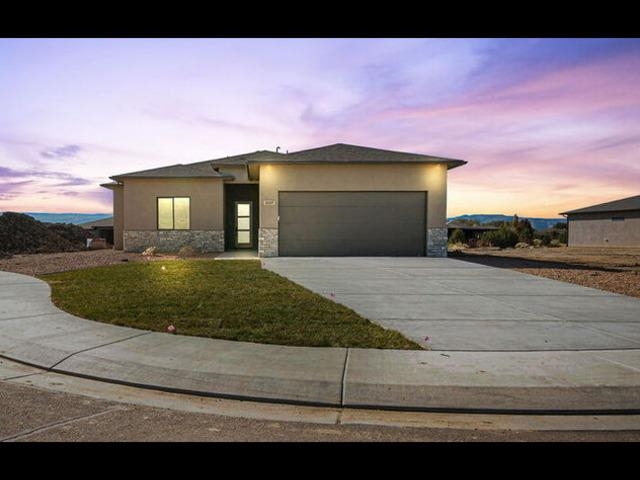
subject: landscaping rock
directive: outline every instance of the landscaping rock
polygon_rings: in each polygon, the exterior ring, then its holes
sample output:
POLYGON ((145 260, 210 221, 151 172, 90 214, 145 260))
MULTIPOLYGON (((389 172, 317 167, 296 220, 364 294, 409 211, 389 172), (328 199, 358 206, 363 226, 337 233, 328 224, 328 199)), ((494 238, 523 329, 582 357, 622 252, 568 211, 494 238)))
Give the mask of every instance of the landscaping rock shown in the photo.
POLYGON ((149 247, 142 252, 142 256, 155 256, 156 254, 157 247, 153 246, 151 247, 149 247))
POLYGON ((90 250, 94 250, 103 249, 107 248, 107 244, 106 239, 102 238, 94 238, 96 239, 92 239, 88 247, 90 250))

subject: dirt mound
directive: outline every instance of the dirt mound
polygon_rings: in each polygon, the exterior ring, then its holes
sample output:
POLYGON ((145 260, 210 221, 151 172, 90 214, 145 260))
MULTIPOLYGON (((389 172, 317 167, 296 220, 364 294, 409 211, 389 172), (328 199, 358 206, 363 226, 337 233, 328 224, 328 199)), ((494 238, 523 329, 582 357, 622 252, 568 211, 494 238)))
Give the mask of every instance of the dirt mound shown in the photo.
POLYGON ((78 247, 82 247, 86 246, 86 238, 93 238, 90 232, 77 225, 66 223, 43 223, 50 230, 78 247))
POLYGON ((13 212, 4 212, 0 217, 0 252, 15 254, 34 253, 49 253, 78 251, 85 249, 86 241, 77 230, 83 230, 75 225, 63 224, 44 224, 27 215, 13 212))

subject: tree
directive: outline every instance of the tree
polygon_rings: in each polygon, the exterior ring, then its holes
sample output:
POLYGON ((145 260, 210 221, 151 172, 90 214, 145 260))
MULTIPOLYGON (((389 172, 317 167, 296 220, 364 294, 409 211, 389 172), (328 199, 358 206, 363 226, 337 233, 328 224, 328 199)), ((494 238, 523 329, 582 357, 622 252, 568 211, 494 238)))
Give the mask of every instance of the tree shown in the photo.
POLYGON ((484 232, 482 236, 482 241, 485 243, 502 248, 514 247, 519 240, 518 234, 511 228, 507 225, 504 225, 497 230, 493 231, 484 232))
POLYGON ((465 243, 466 239, 464 233, 461 229, 455 229, 452 233, 450 238, 448 242, 454 244, 459 243, 465 243))

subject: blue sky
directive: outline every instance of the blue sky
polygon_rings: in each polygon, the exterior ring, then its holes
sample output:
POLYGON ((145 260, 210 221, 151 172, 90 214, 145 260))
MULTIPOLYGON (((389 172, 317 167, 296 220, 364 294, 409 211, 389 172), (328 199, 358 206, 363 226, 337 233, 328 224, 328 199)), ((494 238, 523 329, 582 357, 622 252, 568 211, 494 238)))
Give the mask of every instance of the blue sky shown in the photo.
POLYGON ((110 192, 97 186, 111 175, 168 164, 192 162, 262 149, 294 150, 340 142, 467 159, 470 164, 449 173, 449 216, 465 213, 515 213, 532 216, 556 216, 560 211, 640 193, 640 40, 633 39, 1 39, 0 48, 0 211, 110 212, 110 192))

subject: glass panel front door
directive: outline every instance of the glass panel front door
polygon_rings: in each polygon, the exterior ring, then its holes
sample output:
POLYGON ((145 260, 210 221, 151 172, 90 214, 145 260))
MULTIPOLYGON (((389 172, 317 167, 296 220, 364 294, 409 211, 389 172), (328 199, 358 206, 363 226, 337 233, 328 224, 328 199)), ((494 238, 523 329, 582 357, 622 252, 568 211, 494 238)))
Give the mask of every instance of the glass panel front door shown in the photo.
POLYGON ((252 245, 251 237, 252 211, 252 202, 236 202, 235 209, 236 218, 235 225, 236 229, 235 234, 235 241, 236 247, 251 247, 252 245))

